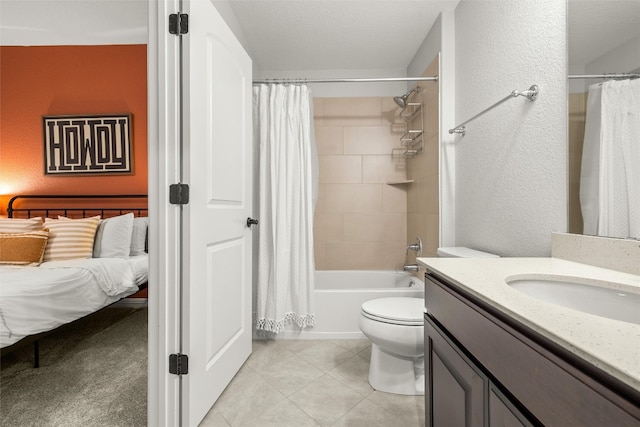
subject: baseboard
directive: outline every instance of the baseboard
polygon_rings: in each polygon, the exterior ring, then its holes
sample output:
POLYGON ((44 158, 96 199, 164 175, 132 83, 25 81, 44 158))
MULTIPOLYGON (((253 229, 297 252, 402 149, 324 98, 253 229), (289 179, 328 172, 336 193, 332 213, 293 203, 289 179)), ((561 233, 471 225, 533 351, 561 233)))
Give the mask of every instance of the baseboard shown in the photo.
POLYGON ((142 308, 147 306, 148 304, 148 299, 146 298, 123 298, 123 299, 112 305, 112 307, 119 307, 124 308, 122 307, 142 308))
POLYGON ((358 340, 369 339, 361 332, 324 332, 302 331, 284 331, 277 334, 269 334, 268 338, 265 334, 258 333, 254 329, 253 339, 259 340, 264 339, 289 340, 326 340, 330 339, 337 340, 358 340))

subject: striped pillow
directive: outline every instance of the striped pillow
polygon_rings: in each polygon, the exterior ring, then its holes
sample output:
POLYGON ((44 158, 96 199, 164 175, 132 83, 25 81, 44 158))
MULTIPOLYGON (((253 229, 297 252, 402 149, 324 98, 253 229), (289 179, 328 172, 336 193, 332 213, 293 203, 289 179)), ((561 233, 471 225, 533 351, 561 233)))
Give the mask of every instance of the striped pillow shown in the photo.
POLYGON ((47 230, 44 229, 39 231, 33 231, 25 233, 0 233, 0 264, 29 265, 38 266, 42 261, 49 234, 47 230))
POLYGON ((90 217, 91 218, 58 220, 49 218, 45 219, 45 227, 49 229, 50 234, 49 239, 44 255, 44 261, 51 261, 68 259, 87 258, 91 258, 93 254, 93 247, 96 230, 100 221, 100 216, 90 217))
POLYGON ((40 231, 43 227, 43 221, 41 217, 33 217, 35 218, 24 219, 4 218, 0 219, 0 233, 25 233, 33 231, 40 231))

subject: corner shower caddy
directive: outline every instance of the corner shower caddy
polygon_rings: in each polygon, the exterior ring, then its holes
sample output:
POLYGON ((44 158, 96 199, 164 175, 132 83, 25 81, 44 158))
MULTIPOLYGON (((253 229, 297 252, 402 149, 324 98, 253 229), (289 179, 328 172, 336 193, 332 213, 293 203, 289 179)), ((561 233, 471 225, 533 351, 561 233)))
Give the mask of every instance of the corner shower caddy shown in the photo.
POLYGON ((424 127, 421 102, 408 102, 406 106, 400 111, 399 116, 404 122, 406 131, 400 138, 401 145, 404 150, 402 155, 407 158, 412 158, 423 151, 423 137, 424 127))

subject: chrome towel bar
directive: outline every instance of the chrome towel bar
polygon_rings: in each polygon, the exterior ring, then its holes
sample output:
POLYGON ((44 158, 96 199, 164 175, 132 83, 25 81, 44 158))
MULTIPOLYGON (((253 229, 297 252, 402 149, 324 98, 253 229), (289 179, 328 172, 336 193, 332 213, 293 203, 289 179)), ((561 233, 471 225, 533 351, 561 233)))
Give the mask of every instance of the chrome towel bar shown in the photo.
POLYGON ((533 101, 536 99, 539 92, 539 89, 537 85, 532 85, 529 89, 524 91, 520 91, 514 90, 507 96, 489 107, 466 121, 455 127, 451 129, 449 129, 449 133, 452 134, 456 133, 461 134, 464 138, 466 131, 465 125, 486 113, 509 99, 514 98, 520 96, 525 96, 529 101, 533 101))

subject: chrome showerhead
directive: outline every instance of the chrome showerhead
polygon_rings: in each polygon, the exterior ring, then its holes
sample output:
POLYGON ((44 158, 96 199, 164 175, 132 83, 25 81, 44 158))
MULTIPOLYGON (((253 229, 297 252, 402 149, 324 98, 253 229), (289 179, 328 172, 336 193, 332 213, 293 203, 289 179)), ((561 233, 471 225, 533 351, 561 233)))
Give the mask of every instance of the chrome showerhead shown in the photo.
POLYGON ((395 103, 399 106, 399 107, 404 108, 406 107, 408 98, 415 92, 417 92, 417 89, 414 89, 409 92, 401 96, 397 96, 393 98, 395 103))
POLYGON ((405 95, 401 96, 396 96, 393 98, 395 103, 400 107, 403 108, 407 105, 406 104, 407 96, 405 95))

